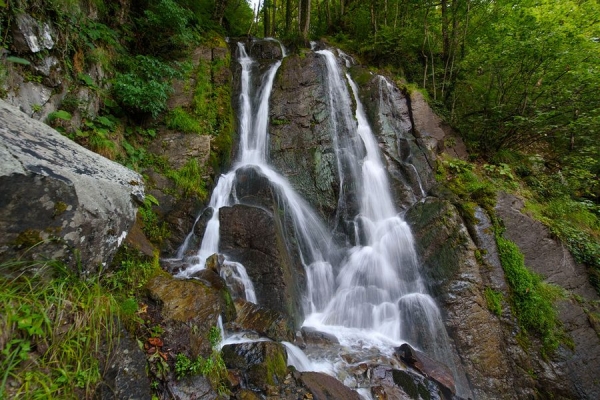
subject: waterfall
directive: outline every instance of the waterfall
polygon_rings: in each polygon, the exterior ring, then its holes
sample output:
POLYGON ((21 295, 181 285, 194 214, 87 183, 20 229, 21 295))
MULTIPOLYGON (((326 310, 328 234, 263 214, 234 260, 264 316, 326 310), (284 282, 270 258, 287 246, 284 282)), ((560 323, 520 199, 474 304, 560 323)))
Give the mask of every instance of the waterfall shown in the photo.
MULTIPOLYGON (((322 269, 333 270, 326 255, 332 250, 331 236, 318 216, 302 198, 293 189, 287 180, 270 167, 266 162, 267 150, 269 100, 275 75, 281 64, 281 60, 276 61, 262 77, 261 83, 257 91, 253 92, 251 85, 252 75, 256 70, 256 63, 249 57, 243 44, 238 42, 239 62, 242 68, 241 77, 240 106, 240 149, 237 160, 230 171, 220 177, 210 199, 209 206, 214 211, 206 227, 200 248, 197 254, 198 263, 190 266, 179 274, 184 278, 205 267, 206 259, 219 251, 219 208, 238 204, 233 192, 236 173, 239 169, 251 166, 268 179, 274 190, 282 207, 292 220, 297 239, 302 265, 308 270, 313 270, 320 274, 322 269)), ((246 290, 251 283, 243 265, 235 262, 234 274, 238 270, 236 281, 244 283, 246 290)), ((333 286, 333 275, 331 272, 326 279, 328 288, 333 286)), ((255 293, 247 294, 246 300, 256 299, 255 293)), ((306 304, 307 311, 315 307, 311 304, 306 304)))
MULTIPOLYGON (((435 359, 453 367, 448 338, 438 308, 429 294, 421 277, 412 234, 408 225, 400 216, 395 206, 381 152, 366 117, 356 85, 348 75, 344 75, 335 56, 328 50, 317 51, 323 58, 327 67, 327 86, 333 141, 339 178, 339 196, 335 230, 347 235, 347 244, 342 261, 333 262, 330 254, 338 253, 332 243, 332 235, 312 208, 292 187, 289 182, 269 165, 267 149, 269 100, 275 76, 282 60, 275 61, 262 76, 256 90, 252 89, 253 75, 259 70, 242 43, 238 43, 238 61, 241 66, 240 116, 239 121, 240 149, 232 170, 220 177, 211 197, 209 205, 213 212, 197 254, 198 262, 180 273, 183 277, 205 268, 206 258, 219 251, 219 208, 237 204, 235 193, 236 170, 250 166, 267 179, 274 190, 280 209, 292 223, 301 263, 306 270, 307 286, 304 324, 335 335, 344 347, 375 346, 389 352, 397 345, 408 342, 427 352, 435 359)), ((226 260, 228 270, 245 289, 247 300, 256 302, 256 297, 250 288, 252 284, 242 264, 226 260)), ((285 344, 292 356, 291 362, 301 368, 310 369, 312 364, 294 346, 285 344)), ((426 194, 421 186, 421 196, 426 194)))
POLYGON ((313 303, 318 305, 314 315, 308 317, 307 323, 341 337, 346 332, 355 338, 357 328, 369 335, 377 334, 394 342, 407 341, 429 352, 434 358, 447 363, 449 354, 448 338, 436 304, 428 294, 420 274, 413 238, 408 225, 399 215, 394 205, 386 170, 379 147, 368 122, 358 94, 357 86, 348 75, 344 77, 333 53, 329 49, 316 52, 325 58, 328 76, 329 94, 336 99, 330 99, 331 114, 334 118, 334 143, 337 147, 339 175, 345 180, 353 180, 359 207, 353 218, 354 233, 357 243, 349 248, 335 280, 335 288, 324 287, 322 275, 329 272, 316 273, 312 270, 307 273, 309 287, 313 289, 313 303), (352 89, 356 110, 353 116, 347 82, 352 89))

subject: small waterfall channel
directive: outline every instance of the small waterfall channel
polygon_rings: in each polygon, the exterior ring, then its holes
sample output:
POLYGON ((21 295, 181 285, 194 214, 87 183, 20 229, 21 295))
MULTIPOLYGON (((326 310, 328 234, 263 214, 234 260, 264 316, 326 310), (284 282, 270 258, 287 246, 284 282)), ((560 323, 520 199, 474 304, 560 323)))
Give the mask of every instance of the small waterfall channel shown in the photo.
MULTIPOLYGON (((349 75, 343 73, 335 55, 329 50, 318 51, 326 66, 333 140, 340 182, 337 223, 344 225, 348 235, 346 248, 337 249, 333 243, 332 234, 312 208, 294 190, 288 181, 268 164, 268 128, 269 100, 275 77, 282 60, 275 61, 257 81, 258 64, 248 55, 243 43, 238 43, 237 54, 241 69, 241 81, 239 126, 240 146, 237 159, 230 171, 220 177, 211 197, 209 205, 213 212, 205 230, 201 245, 197 252, 197 261, 178 274, 184 278, 203 268, 208 257, 219 252, 219 209, 237 204, 235 189, 236 170, 251 166, 267 178, 277 194, 281 207, 293 223, 299 254, 307 275, 307 290, 304 309, 305 317, 304 325, 336 336, 342 345, 352 348, 377 347, 384 353, 391 354, 394 347, 406 342, 425 351, 432 357, 447 364, 453 358, 449 352, 448 338, 437 306, 427 291, 419 271, 419 266, 410 229, 395 207, 380 149, 365 115, 356 86, 349 75), (349 196, 358 199, 356 210, 346 205, 349 196), (252 81, 261 82, 253 88, 252 81)), ((292 361, 300 370, 334 370, 317 365, 324 360, 309 360, 297 347, 285 342, 292 361)), ((225 263, 245 289, 247 301, 257 302, 251 283, 243 265, 227 259, 225 254, 225 263)))

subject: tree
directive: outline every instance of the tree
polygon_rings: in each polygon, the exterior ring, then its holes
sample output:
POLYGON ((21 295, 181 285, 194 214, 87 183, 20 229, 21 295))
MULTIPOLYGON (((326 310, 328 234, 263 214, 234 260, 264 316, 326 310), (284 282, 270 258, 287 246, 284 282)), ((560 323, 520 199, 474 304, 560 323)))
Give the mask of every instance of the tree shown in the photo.
POLYGON ((310 26, 311 8, 311 0, 300 0, 299 7, 299 30, 301 38, 305 44, 308 44, 310 26))

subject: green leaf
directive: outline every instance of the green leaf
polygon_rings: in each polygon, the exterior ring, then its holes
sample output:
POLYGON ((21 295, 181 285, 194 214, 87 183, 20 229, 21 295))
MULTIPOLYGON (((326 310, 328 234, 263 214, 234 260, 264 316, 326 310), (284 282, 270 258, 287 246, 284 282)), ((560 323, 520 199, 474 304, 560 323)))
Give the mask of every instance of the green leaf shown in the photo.
MULTIPOLYGON (((7 61, 19 64, 28 65, 32 64, 27 60, 23 58, 12 56, 10 56, 6 58, 7 61)), ((2 6, 1 4, 0 6, 2 6)), ((1 1, 3 0, 0 0, 1 1)))
POLYGON ((79 80, 83 82, 86 85, 90 87, 95 88, 96 86, 92 78, 87 74, 80 73, 78 76, 79 80))
POLYGON ((102 125, 107 128, 113 128, 115 123, 108 118, 103 116, 101 116, 96 119, 97 123, 98 122, 102 125))
POLYGON ((145 198, 146 202, 150 204, 150 205, 154 205, 158 206, 159 204, 158 200, 153 196, 150 194, 146 194, 145 198))

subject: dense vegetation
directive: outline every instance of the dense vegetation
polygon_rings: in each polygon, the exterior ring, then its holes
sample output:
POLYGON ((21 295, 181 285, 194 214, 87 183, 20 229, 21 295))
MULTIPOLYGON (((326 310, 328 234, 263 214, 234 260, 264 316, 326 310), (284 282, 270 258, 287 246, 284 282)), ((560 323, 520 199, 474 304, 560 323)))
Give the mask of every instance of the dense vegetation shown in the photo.
MULTIPOLYGON (((150 166, 175 182, 177 196, 206 197, 201 164, 189 163, 177 170, 146 150, 161 126, 191 134, 213 135, 214 150, 211 159, 215 166, 227 161, 232 141, 232 120, 226 116, 230 93, 226 87, 212 88, 208 79, 220 65, 204 62, 194 68, 190 65, 190 50, 201 44, 222 43, 222 36, 260 35, 281 37, 292 49, 323 38, 360 56, 363 62, 377 67, 400 82, 421 86, 428 94, 429 103, 457 130, 470 148, 470 161, 445 160, 439 164, 442 180, 450 186, 465 219, 471 217, 475 203, 491 211, 496 189, 517 192, 528 199, 527 209, 565 242, 577 260, 589 266, 591 279, 600 292, 600 4, 593 0, 495 0, 311 0, 265 0, 256 21, 246 0, 143 0, 131 2, 129 11, 122 9, 121 2, 62 0, 0 0, 1 48, 12 51, 10 28, 19 12, 50 18, 59 30, 60 51, 69 87, 86 86, 102 99, 100 113, 73 129, 69 121, 84 104, 68 94, 48 122, 82 145, 139 171, 150 166), (166 110, 174 78, 195 81, 192 107, 166 110), (99 62, 106 74, 102 82, 94 80, 84 71, 99 62)), ((35 274, 0 279, 0 300, 12 307, 0 317, 0 399, 7 380, 18 375, 17 395, 57 398, 91 397, 100 376, 98 358, 110 351, 103 339, 114 330, 113 314, 134 322, 137 308, 136 291, 157 268, 155 261, 129 255, 117 258, 110 274, 83 282, 55 263, 32 266, 35 274), (93 334, 87 327, 98 327, 93 334)), ((497 241, 513 294, 509 300, 523 330, 539 335, 545 351, 551 352, 563 338, 551 302, 560 292, 542 283, 540 277, 528 271, 517 248, 503 237, 498 223, 497 241)), ((159 245, 170 233, 154 211, 157 200, 150 195, 139 212, 148 238, 159 245)), ((6 79, 7 65, 20 69, 27 81, 42 81, 19 54, 10 53, 0 65, 0 79, 6 79)), ((193 360, 180 357, 176 369, 179 375, 205 370, 213 358, 193 360)), ((500 315, 503 296, 488 289, 485 294, 492 310, 500 315)), ((6 271, 16 265, 0 265, 6 271)), ((223 369, 209 370, 218 375, 223 369)))
POLYGON ((395 0, 362 1, 352 0, 301 0, 300 5, 266 0, 260 18, 265 35, 279 35, 300 42, 324 37, 362 57, 364 63, 377 66, 400 81, 416 84, 427 91, 430 103, 461 136, 468 146, 472 162, 487 168, 486 172, 516 178, 525 185, 523 194, 529 199, 531 213, 549 226, 554 234, 565 242, 577 260, 589 267, 591 281, 600 293, 600 94, 600 19, 600 4, 593 0, 566 1, 500 0, 431 1, 395 0), (303 18, 303 7, 308 7, 309 18, 303 18))

